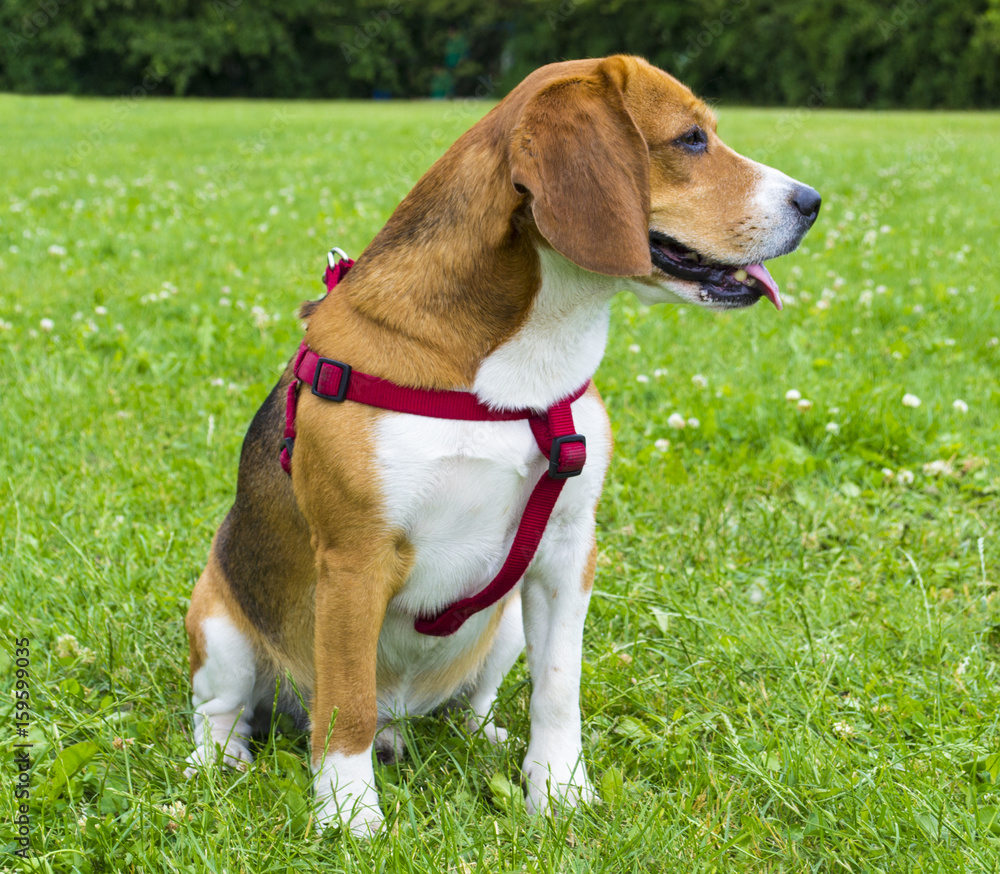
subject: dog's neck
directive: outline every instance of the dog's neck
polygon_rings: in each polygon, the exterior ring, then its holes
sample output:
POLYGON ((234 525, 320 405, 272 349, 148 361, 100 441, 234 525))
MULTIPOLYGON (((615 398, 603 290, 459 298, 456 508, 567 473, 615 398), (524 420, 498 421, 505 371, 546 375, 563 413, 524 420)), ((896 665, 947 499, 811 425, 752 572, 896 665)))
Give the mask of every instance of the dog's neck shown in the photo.
POLYGON ((588 272, 550 249, 540 249, 542 282, 530 311, 516 332, 483 360, 476 373, 473 391, 485 402, 500 409, 523 407, 545 408, 571 393, 594 375, 606 349, 611 299, 617 289, 613 279, 588 272))
POLYGON ((355 367, 401 384, 446 389, 473 389, 487 402, 500 407, 547 406, 575 389, 592 375, 604 351, 608 321, 609 279, 580 269, 550 249, 525 214, 522 199, 511 183, 506 157, 490 141, 490 125, 477 125, 458 141, 413 188, 346 277, 310 317, 308 343, 322 355, 343 359, 355 367))

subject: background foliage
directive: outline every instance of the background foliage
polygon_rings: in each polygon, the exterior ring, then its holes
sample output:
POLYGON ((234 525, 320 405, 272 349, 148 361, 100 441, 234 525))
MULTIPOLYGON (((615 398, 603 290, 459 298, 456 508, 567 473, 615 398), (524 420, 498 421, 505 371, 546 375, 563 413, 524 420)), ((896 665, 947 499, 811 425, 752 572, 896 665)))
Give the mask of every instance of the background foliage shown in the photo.
POLYGON ((502 4, 483 4, 468 0, 335 0, 147 0, 0 0, 0 89, 36 93, 121 94, 135 91, 218 96, 316 97, 427 96, 445 61, 449 41, 460 35, 467 50, 452 70, 455 95, 500 96, 535 66, 555 60, 625 51, 643 56, 673 72, 707 97, 772 105, 961 108, 998 105, 1000 77, 1000 0, 902 0, 895 4, 870 0, 693 0, 654 4, 645 0, 510 0, 502 4))

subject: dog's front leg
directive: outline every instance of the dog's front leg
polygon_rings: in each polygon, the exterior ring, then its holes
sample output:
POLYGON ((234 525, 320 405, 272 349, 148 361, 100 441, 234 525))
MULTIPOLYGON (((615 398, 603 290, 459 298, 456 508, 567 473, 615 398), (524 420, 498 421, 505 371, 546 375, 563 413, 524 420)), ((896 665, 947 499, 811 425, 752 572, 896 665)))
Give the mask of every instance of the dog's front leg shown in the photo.
POLYGON ((376 678, 377 641, 391 591, 382 573, 367 560, 359 564, 333 550, 320 551, 317 558, 315 641, 316 682, 312 712, 312 759, 318 823, 322 827, 338 822, 360 836, 374 834, 384 820, 378 804, 371 751, 377 728, 376 678))
POLYGON ((591 800, 593 793, 582 758, 581 719, 579 704, 583 629, 594 577, 596 554, 593 516, 586 519, 569 521, 550 527, 545 536, 547 542, 525 575, 523 590, 523 611, 528 663, 532 681, 530 705, 530 739, 523 767, 527 785, 527 805, 530 812, 546 812, 551 801, 573 805, 591 800))

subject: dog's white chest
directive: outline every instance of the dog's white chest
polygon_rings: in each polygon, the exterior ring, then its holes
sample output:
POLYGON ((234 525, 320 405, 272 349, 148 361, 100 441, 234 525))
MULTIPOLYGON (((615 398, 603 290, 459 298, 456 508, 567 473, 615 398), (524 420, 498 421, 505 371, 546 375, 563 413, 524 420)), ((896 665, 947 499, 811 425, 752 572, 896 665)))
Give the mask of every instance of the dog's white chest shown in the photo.
POLYGON ((403 532, 414 550, 415 560, 408 582, 392 603, 395 608, 410 614, 432 614, 445 605, 485 587, 502 565, 531 491, 546 466, 526 421, 500 422, 465 422, 395 414, 382 417, 377 430, 377 453, 389 525, 403 532))
MULTIPOLYGON (((452 602, 479 591, 491 581, 504 563, 531 492, 549 465, 537 445, 527 421, 495 422, 466 422, 393 414, 384 416, 378 424, 376 448, 382 480, 385 508, 390 526, 402 531, 414 548, 415 560, 408 582, 392 602, 395 609, 413 615, 432 615, 452 602)), ((596 398, 586 396, 573 403, 575 426, 588 439, 588 461, 581 476, 567 480, 549 525, 567 514, 591 513, 603 482, 609 447, 608 425, 603 408, 596 398)), ((548 548, 544 537, 538 553, 548 548)))

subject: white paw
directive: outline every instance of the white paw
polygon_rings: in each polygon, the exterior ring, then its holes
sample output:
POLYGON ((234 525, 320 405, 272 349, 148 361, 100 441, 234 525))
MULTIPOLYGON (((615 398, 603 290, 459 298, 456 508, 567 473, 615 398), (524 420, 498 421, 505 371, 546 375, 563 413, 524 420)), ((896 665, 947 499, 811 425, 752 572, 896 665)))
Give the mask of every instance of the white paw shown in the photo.
POLYGON ((360 837, 371 837, 381 829, 384 819, 379 806, 372 765, 372 751, 370 747, 365 753, 350 755, 334 753, 326 755, 315 776, 316 817, 318 826, 322 828, 339 825, 360 837))
POLYGON ((190 779, 201 770, 218 765, 220 752, 223 765, 240 770, 246 770, 249 764, 253 762, 253 756, 248 747, 234 736, 225 744, 198 745, 187 759, 188 764, 183 773, 185 778, 190 779))
POLYGON ((577 758, 571 761, 550 762, 543 764, 530 755, 530 751, 524 762, 523 771, 527 783, 526 806, 530 814, 546 814, 553 806, 573 808, 581 804, 590 804, 595 800, 596 795, 586 773, 582 759, 577 758))
POLYGON ((378 804, 378 795, 372 786, 364 786, 358 795, 346 787, 337 790, 333 796, 317 797, 316 822, 321 829, 338 825, 351 831, 355 836, 363 838, 371 837, 378 833, 385 821, 378 804))

